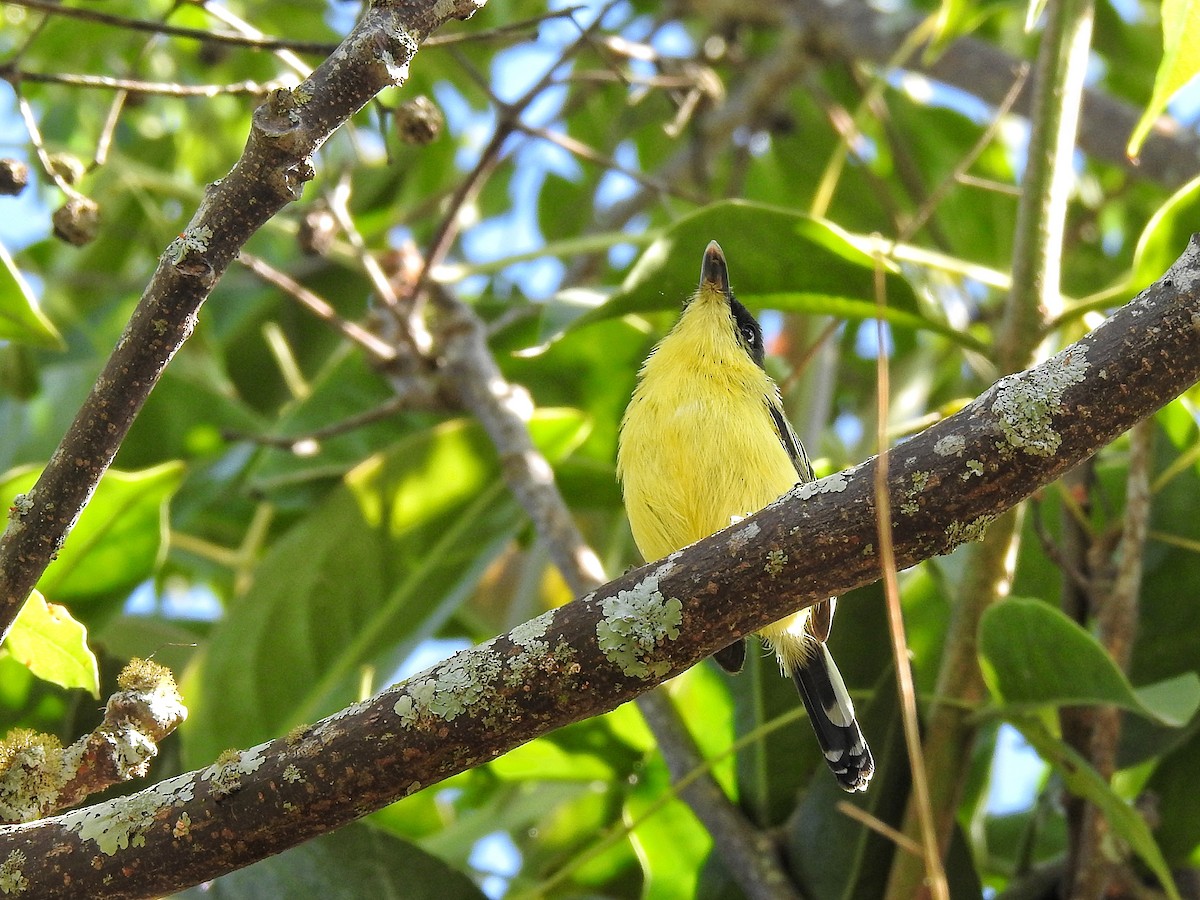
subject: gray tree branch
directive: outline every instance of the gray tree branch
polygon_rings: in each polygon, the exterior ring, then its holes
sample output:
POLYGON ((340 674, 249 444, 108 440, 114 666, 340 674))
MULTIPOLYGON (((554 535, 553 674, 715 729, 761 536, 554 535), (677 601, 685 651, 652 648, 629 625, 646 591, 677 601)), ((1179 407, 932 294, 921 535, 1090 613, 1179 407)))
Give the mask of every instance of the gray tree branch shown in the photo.
MULTIPOLYGON (((1153 424, 1144 422, 1132 429, 1126 492, 1126 505, 1111 585, 1101 578, 1093 586, 1097 602, 1096 635, 1123 672, 1128 670, 1137 633, 1143 557, 1150 519, 1153 424)), ((1127 854, 1113 853, 1111 829, 1102 811, 1092 804, 1086 804, 1079 822, 1070 822, 1068 866, 1064 881, 1070 890, 1063 892, 1074 900, 1106 896, 1113 881, 1131 883, 1127 854)), ((1121 711, 1111 706, 1089 709, 1087 744, 1080 748, 1102 778, 1111 780, 1118 767, 1118 749, 1122 720, 1121 711)))

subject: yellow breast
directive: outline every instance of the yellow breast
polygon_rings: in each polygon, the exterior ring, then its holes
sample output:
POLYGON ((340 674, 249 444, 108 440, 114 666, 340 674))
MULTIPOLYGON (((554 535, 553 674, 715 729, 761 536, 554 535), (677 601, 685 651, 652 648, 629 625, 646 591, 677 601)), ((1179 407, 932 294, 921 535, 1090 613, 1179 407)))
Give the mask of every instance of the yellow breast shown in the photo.
POLYGON ((733 520, 757 511, 792 487, 798 479, 796 471, 776 432, 766 403, 775 401, 775 386, 742 348, 735 335, 727 304, 719 298, 700 295, 688 305, 679 322, 648 358, 622 424, 618 455, 618 474, 622 482, 626 509, 636 544, 646 561, 655 560, 728 526, 733 520))

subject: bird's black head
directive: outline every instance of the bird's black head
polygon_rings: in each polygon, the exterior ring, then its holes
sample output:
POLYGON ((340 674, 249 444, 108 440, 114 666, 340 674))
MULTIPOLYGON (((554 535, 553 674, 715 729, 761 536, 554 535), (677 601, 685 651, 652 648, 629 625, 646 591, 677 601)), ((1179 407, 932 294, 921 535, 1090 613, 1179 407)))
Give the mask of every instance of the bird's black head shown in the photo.
POLYGON ((761 327, 749 311, 734 297, 730 285, 727 262, 717 241, 710 241, 705 251, 702 267, 700 287, 701 291, 713 291, 723 296, 729 304, 733 325, 740 343, 756 364, 762 367, 764 360, 764 347, 761 327))
POLYGON ((761 326, 749 311, 730 292, 729 297, 734 326, 737 330, 739 339, 743 346, 759 367, 763 367, 765 351, 761 326))

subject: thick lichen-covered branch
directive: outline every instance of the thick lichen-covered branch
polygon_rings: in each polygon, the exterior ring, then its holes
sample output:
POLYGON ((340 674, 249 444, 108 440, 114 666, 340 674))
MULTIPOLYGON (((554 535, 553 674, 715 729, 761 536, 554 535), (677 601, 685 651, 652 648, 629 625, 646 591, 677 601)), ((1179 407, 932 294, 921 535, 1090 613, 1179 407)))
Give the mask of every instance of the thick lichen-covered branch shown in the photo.
POLYGON ((0 822, 30 821, 81 802, 89 796, 132 778, 145 776, 162 740, 185 720, 187 712, 170 671, 157 663, 136 658, 125 667, 118 679, 118 692, 109 698, 101 724, 65 749, 53 737, 23 729, 14 729, 0 743, 0 822))
MULTIPOLYGON (((0 859, 8 861, 5 876, 39 898, 98 892, 112 898, 160 895, 271 855, 483 762, 563 725, 610 710, 704 659, 736 637, 756 630, 799 607, 878 579, 873 459, 851 470, 797 488, 759 513, 670 557, 629 573, 587 595, 320 722, 249 750, 228 752, 206 769, 180 776, 143 792, 48 820, 0 828, 0 859), (628 628, 629 607, 658 609, 654 627, 628 628)), ((901 568, 952 549, 991 519, 1068 470, 1200 380, 1200 245, 1194 243, 1166 276, 1099 328, 1042 365, 1004 379, 955 415, 911 439, 892 455, 887 482, 895 517, 895 561, 901 568), (1012 414, 1000 398, 1018 388, 1050 399, 1035 443, 1027 430, 1014 441, 1012 414), (1030 449, 1057 441, 1050 456, 1030 449)))

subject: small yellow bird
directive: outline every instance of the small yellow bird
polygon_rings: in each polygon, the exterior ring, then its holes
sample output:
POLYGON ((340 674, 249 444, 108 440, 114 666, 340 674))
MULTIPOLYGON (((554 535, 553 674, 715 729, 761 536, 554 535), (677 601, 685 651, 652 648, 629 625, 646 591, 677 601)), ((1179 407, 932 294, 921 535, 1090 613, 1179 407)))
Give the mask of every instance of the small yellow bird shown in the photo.
MULTIPOLYGON (((637 547, 647 561, 656 560, 710 535, 761 509, 800 482, 815 479, 803 446, 786 419, 778 388, 763 367, 764 349, 761 326, 731 292, 726 259, 715 240, 705 250, 698 291, 686 302, 681 318, 645 361, 621 425, 617 462, 626 510, 637 547)), ((835 597, 766 626, 759 635, 776 652, 782 672, 793 677, 825 757, 839 784, 849 792, 865 790, 874 771, 874 760, 858 726, 850 697, 825 643, 831 629, 835 597)), ((745 659, 745 643, 740 639, 714 656, 727 671, 738 672, 745 659)))

